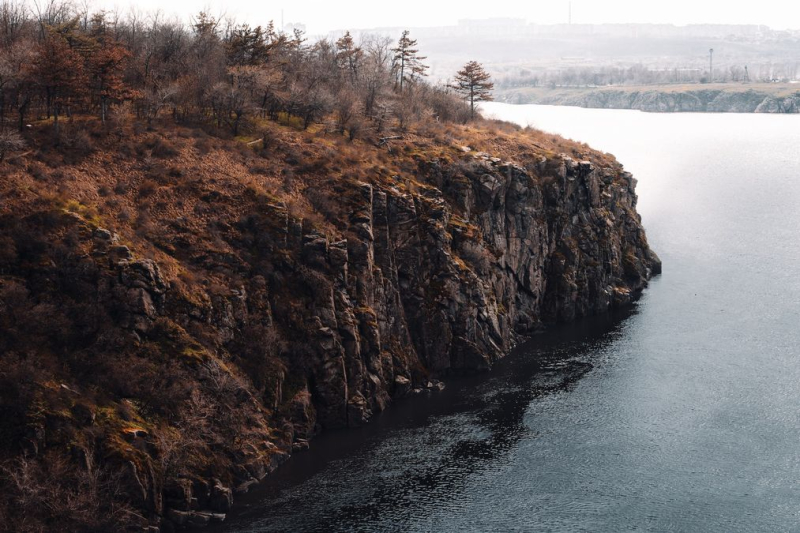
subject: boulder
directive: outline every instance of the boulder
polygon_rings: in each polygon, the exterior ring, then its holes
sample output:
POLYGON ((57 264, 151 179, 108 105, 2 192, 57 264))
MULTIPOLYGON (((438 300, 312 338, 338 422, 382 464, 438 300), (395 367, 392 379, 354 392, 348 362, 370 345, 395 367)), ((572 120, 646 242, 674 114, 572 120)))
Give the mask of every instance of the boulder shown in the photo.
POLYGON ((233 492, 230 488, 226 487, 218 480, 214 480, 211 490, 211 495, 209 501, 209 508, 215 511, 227 513, 231 509, 233 502, 233 492))

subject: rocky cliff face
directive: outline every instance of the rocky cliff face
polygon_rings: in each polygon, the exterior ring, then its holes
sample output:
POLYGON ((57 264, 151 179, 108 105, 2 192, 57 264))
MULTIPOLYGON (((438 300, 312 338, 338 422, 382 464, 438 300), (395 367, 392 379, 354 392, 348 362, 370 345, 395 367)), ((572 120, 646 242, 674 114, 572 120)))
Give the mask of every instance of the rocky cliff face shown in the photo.
MULTIPOLYGON (((123 221, 108 227, 86 207, 32 201, 26 211, 1 217, 6 252, 1 259, 6 357, 25 371, 38 345, 56 365, 41 371, 35 390, 7 389, 5 401, 11 426, 5 446, 44 459, 65 450, 85 463, 102 462, 116 476, 120 497, 153 526, 197 525, 225 517, 235 490, 246 490, 322 429, 362 425, 395 399, 453 373, 486 370, 520 339, 545 324, 567 321, 629 303, 661 266, 648 244, 636 210, 635 179, 612 160, 581 148, 581 159, 529 146, 517 162, 456 145, 443 156, 415 155, 412 165, 382 176, 331 178, 322 197, 335 204, 335 227, 298 214, 285 200, 247 188, 197 186, 177 201, 165 190, 161 230, 143 240, 128 239, 123 221), (202 236, 178 208, 201 214, 200 205, 213 210, 202 236), (26 320, 42 320, 43 305, 55 325, 25 340, 26 320), (31 396, 20 412, 8 406, 12 394, 31 396)), ((128 172, 109 163, 105 172, 128 172)), ((312 186, 303 193, 321 201, 312 186)))
POLYGON ((410 383, 418 384, 431 374, 488 369, 493 361, 507 353, 519 336, 531 333, 540 323, 571 320, 627 303, 659 268, 658 258, 648 249, 635 207, 634 180, 629 174, 597 169, 588 161, 577 162, 567 157, 540 161, 538 171, 548 179, 539 180, 514 163, 481 154, 454 169, 434 161, 421 165, 425 184, 412 194, 394 186, 355 183, 341 196, 350 209, 348 238, 336 241, 294 225, 281 206, 269 206, 269 230, 254 226, 254 234, 277 233, 281 239, 269 247, 299 258, 299 264, 288 266, 286 274, 309 269, 300 283, 306 285, 310 296, 304 306, 308 312, 289 327, 305 331, 315 356, 309 367, 309 389, 322 426, 336 427, 363 423, 410 383))

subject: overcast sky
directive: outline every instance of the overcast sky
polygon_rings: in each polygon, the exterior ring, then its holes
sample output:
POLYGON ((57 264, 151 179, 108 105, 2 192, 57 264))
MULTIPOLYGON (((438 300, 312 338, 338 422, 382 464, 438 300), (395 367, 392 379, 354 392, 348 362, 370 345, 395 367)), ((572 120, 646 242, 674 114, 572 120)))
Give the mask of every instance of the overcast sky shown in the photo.
MULTIPOLYGON (((95 0, 94 4, 107 7, 116 6, 123 11, 132 4, 142 11, 160 9, 166 14, 184 18, 205 8, 216 15, 223 12, 240 20, 246 20, 252 25, 265 24, 272 19, 280 26, 282 7, 284 23, 304 23, 311 35, 338 29, 396 26, 411 27, 451 25, 464 18, 512 17, 545 24, 567 22, 569 0, 494 0, 490 1, 464 0, 444 3, 431 0, 405 0, 401 3, 377 0, 329 1, 311 0, 231 0, 224 2, 217 0, 139 0, 132 2, 124 0, 95 0)), ((727 1, 691 0, 572 0, 572 19, 574 23, 600 23, 623 22, 689 24, 702 23, 764 24, 776 29, 800 28, 800 1, 794 0, 727 1)))

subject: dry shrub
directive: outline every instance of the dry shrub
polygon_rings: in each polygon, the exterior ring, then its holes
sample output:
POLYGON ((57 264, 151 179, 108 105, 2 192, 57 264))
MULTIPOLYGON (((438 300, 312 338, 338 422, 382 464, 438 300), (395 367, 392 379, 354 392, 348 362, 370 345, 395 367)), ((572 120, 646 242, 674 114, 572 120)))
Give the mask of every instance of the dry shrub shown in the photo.
POLYGON ((71 126, 64 128, 58 137, 57 144, 63 154, 64 162, 68 164, 77 164, 84 158, 95 151, 95 146, 91 135, 84 129, 77 126, 71 126))
POLYGON ((125 195, 128 191, 130 187, 130 183, 121 182, 117 182, 117 183, 114 188, 114 192, 119 195, 125 195))
POLYGON ((183 177, 183 172, 179 167, 175 166, 166 167, 156 163, 148 172, 148 177, 154 182, 163 186, 178 184, 179 178, 183 177))
POLYGON ((6 156, 13 152, 24 149, 25 145, 25 141, 16 131, 10 130, 2 130, 0 133, 0 163, 4 160, 6 156))
POLYGON ((146 151, 149 150, 151 155, 158 158, 168 158, 177 156, 179 152, 173 143, 160 136, 155 136, 140 144, 137 148, 137 155, 145 155, 146 151))
POLYGON ((206 155, 212 151, 213 147, 213 142, 207 137, 202 137, 195 140, 194 144, 194 148, 202 155, 206 155))
POLYGON ((95 464, 90 455, 84 455, 84 464, 75 464, 59 454, 54 453, 49 455, 32 459, 20 457, 13 461, 8 461, 0 466, 0 484, 3 496, 0 506, 0 516, 4 517, 3 530, 21 533, 59 530, 64 531, 120 531, 135 527, 142 528, 147 522, 124 502, 127 496, 122 471, 108 466, 100 467, 95 464))
POLYGON ((346 220, 345 208, 340 198, 336 197, 332 191, 318 188, 310 188, 305 192, 312 206, 329 221, 333 222, 346 220))
POLYGON ((142 205, 140 210, 136 218, 135 223, 135 228, 138 235, 142 236, 146 236, 154 230, 155 226, 150 216, 146 210, 149 206, 142 205))
POLYGON ((126 101, 110 107, 107 113, 106 122, 106 127, 108 131, 112 132, 121 137, 129 130, 131 125, 134 114, 133 103, 126 101))
POLYGON ((260 131, 261 142, 258 153, 263 157, 265 157, 272 152, 278 145, 279 138, 272 129, 264 129, 260 131))
POLYGON ((28 168, 28 172, 32 177, 38 181, 49 181, 49 174, 47 170, 43 165, 39 163, 34 161, 29 164, 28 168))
POLYGON ((260 175, 267 176, 270 174, 270 170, 267 166, 263 165, 256 164, 248 169, 249 173, 255 175, 260 175))
POLYGON ((471 265, 479 273, 484 273, 488 271, 490 265, 494 259, 489 251, 484 248, 481 244, 467 241, 462 244, 459 251, 459 254, 462 260, 471 265))
POLYGON ((146 198, 151 196, 155 194, 158 188, 158 183, 157 183, 151 179, 146 179, 148 180, 143 181, 138 190, 138 196, 141 198, 146 198))

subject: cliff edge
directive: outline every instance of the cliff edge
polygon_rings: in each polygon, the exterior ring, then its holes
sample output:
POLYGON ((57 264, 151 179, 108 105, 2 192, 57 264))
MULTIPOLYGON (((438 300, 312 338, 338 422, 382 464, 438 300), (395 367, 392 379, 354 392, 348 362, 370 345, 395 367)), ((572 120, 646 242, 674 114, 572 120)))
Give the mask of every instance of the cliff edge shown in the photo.
POLYGON ((636 209, 635 179, 608 155, 559 138, 488 121, 477 127, 449 125, 412 132, 373 144, 278 125, 253 148, 185 128, 140 130, 119 138, 104 134, 67 148, 43 149, 2 164, 0 231, 0 400, 5 502, 0 514, 8 526, 33 515, 43 526, 168 529, 223 519, 235 496, 265 476, 321 429, 362 425, 393 400, 451 373, 486 370, 520 339, 546 324, 567 321, 627 304, 662 267, 649 246, 636 209))

